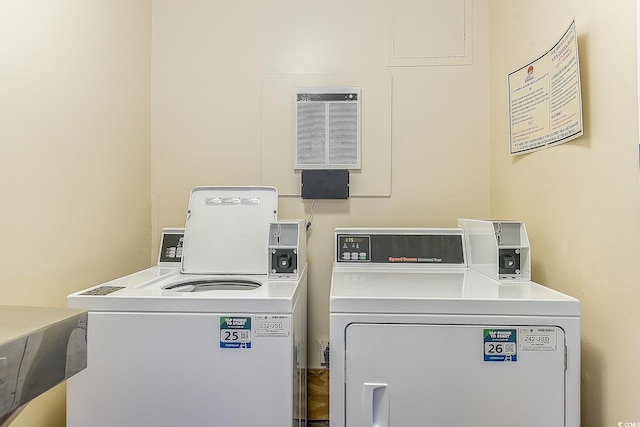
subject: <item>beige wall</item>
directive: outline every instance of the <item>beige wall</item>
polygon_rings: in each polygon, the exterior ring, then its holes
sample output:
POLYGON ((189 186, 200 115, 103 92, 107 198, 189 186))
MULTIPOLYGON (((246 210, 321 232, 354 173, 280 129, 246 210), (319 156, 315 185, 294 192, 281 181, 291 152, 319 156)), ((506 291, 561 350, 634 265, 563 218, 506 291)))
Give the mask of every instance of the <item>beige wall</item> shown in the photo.
MULTIPOLYGON (((153 0, 152 101, 152 164, 153 236, 163 227, 184 225, 189 190, 195 185, 273 185, 263 179, 263 147, 279 144, 263 132, 265 111, 278 106, 263 105, 265 76, 331 74, 337 83, 341 74, 351 85, 356 75, 378 74, 392 77, 391 140, 391 195, 386 197, 359 197, 344 201, 319 201, 316 207, 308 243, 310 367, 320 367, 319 341, 328 339, 328 300, 333 250, 333 228, 340 226, 455 226, 458 216, 485 216, 489 214, 488 78, 488 9, 486 1, 473 1, 473 64, 463 66, 387 67, 386 34, 390 3, 384 0, 332 0, 320 2, 289 0, 274 2, 220 2, 153 0)), ((280 197, 280 218, 307 218, 312 203, 296 197, 280 197)), ((290 150, 285 149, 276 166, 293 171, 290 150)), ((270 120, 291 121, 289 110, 269 111, 270 120)), ((363 121, 363 127, 373 128, 375 121, 390 120, 386 115, 363 121)), ((375 150, 371 140, 362 140, 363 150, 375 150)), ((363 109, 367 109, 367 92, 363 90, 363 109)))
MULTIPOLYGON (((2 240, 0 247, 0 305, 65 306, 67 294, 150 265, 150 168, 149 154, 150 132, 150 1, 109 0, 77 1, 0 0, 0 181, 2 240)), ((33 401, 12 425, 19 426, 65 426, 64 388, 62 384, 33 401)))
MULTIPOLYGON (((635 333, 639 312, 635 304, 640 294, 634 268, 640 249, 636 86, 635 5, 629 0, 612 7, 606 2, 497 0, 473 1, 473 63, 461 66, 393 67, 386 66, 387 1, 379 0, 309 2, 293 1, 247 3, 157 0, 149 1, 0 0, 0 172, 5 244, 0 246, 0 299, 1 303, 63 306, 68 293, 151 264, 160 227, 183 225, 188 192, 195 185, 270 185, 263 181, 264 140, 263 101, 265 76, 297 74, 390 75, 392 83, 392 143, 391 196, 317 202, 309 243, 311 367, 320 366, 315 341, 328 338, 328 301, 333 229, 338 226, 453 226, 459 216, 490 216, 525 220, 531 238, 534 279, 582 299, 583 316, 583 426, 611 426, 640 420, 637 357, 640 347, 635 333), (507 143, 506 74, 546 51, 575 16, 577 25, 582 72, 585 136, 568 144, 515 158, 509 157, 507 143)), ((16 421, 15 426, 64 426, 63 386, 39 398, 16 421)), ((293 197, 280 198, 280 218, 307 217, 311 204, 293 197)), ((283 159, 281 168, 293 167, 283 159)))
POLYGON ((533 279, 581 299, 582 318, 582 426, 617 427, 619 422, 640 422, 640 370, 637 363, 640 350, 637 328, 640 323, 640 291, 637 267, 640 255, 640 189, 638 185, 638 114, 636 96, 636 67, 635 2, 630 0, 612 3, 601 1, 558 1, 490 0, 490 16, 491 212, 496 217, 525 220, 531 238, 533 279), (514 158, 509 156, 506 88, 507 74, 541 55, 556 42, 575 16, 577 30, 581 70, 585 133, 581 138, 557 147, 514 158))

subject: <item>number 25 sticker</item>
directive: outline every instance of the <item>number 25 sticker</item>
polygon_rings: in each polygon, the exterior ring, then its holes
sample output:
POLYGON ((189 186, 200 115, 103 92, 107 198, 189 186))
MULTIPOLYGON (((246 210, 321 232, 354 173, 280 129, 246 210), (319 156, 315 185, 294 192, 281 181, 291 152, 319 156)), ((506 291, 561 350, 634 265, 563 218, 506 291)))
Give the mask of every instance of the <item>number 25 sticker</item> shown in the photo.
POLYGON ((220 348, 241 348, 246 349, 251 348, 251 317, 221 316, 220 319, 220 348))

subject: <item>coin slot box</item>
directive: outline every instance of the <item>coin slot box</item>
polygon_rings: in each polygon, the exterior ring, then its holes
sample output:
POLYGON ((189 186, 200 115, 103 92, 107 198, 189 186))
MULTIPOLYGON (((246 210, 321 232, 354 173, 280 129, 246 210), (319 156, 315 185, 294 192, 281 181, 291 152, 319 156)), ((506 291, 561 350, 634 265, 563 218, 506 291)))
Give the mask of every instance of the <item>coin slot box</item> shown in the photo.
POLYGON ((297 254, 295 253, 295 249, 273 249, 272 252, 272 260, 271 258, 272 272, 275 274, 290 273, 294 273, 297 268, 297 254))
POLYGON ((306 239, 306 230, 303 221, 279 221, 270 223, 268 248, 269 256, 269 279, 295 280, 299 278, 301 273, 299 267, 303 267, 306 263, 305 253, 306 239))
POLYGON ((468 219, 459 219, 458 224, 464 229, 467 254, 468 266, 497 280, 504 281, 531 281, 530 254, 530 248, 526 230, 523 221, 507 221, 468 219))

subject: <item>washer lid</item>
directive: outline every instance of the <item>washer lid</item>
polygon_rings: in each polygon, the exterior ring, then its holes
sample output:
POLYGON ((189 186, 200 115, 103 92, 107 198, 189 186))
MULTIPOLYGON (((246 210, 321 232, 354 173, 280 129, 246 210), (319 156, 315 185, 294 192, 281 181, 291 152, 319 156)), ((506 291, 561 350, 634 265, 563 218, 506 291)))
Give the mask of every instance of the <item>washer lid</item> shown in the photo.
POLYGON ((268 269, 268 256, 267 258, 269 224, 277 218, 277 190, 273 187, 196 187, 191 192, 185 229, 182 265, 182 272, 190 274, 266 274, 268 269))

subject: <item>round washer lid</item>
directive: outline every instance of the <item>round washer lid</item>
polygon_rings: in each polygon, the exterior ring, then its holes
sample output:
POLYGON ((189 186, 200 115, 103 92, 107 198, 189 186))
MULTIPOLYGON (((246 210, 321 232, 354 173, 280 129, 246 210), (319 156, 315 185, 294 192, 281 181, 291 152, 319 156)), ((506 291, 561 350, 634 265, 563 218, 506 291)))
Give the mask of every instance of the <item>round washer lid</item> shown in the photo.
POLYGON ((268 266, 268 235, 270 223, 277 219, 277 190, 273 187, 195 187, 191 193, 185 230, 181 272, 191 274, 267 274, 268 266))

